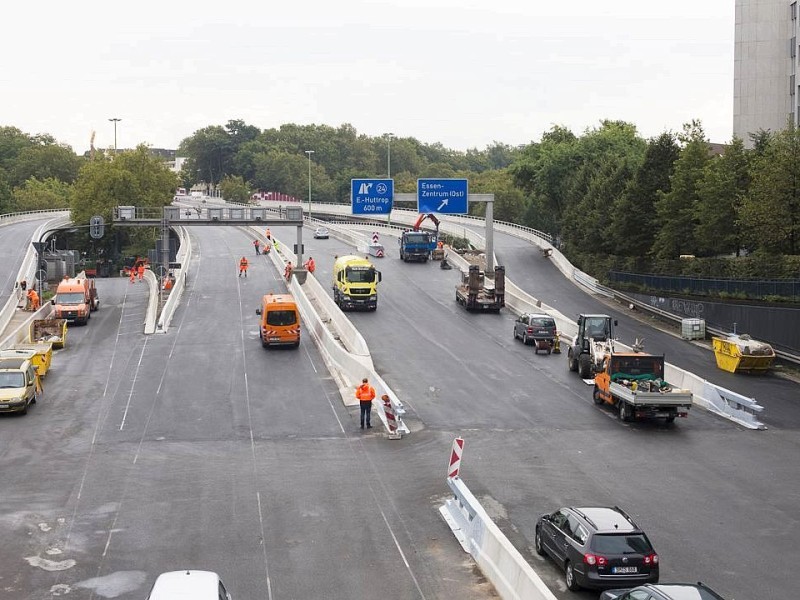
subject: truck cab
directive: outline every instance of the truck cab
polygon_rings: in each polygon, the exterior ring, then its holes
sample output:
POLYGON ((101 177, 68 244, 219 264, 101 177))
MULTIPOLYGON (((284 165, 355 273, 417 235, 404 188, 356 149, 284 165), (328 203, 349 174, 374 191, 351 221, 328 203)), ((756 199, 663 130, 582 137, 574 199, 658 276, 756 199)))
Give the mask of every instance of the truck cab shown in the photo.
POLYGON ((35 403, 41 394, 41 384, 35 367, 32 361, 26 358, 0 358, 0 413, 7 412, 17 412, 21 414, 26 414, 29 406, 35 403))
POLYGON ((377 287, 381 279, 381 274, 368 259, 353 255, 349 255, 336 258, 333 270, 333 298, 336 304, 342 309, 351 309, 362 308, 375 311, 377 307, 377 287))
POLYGON ((414 261, 427 262, 431 256, 432 251, 436 248, 436 235, 427 231, 404 231, 398 240, 400 248, 399 249, 400 258, 405 262, 414 261))

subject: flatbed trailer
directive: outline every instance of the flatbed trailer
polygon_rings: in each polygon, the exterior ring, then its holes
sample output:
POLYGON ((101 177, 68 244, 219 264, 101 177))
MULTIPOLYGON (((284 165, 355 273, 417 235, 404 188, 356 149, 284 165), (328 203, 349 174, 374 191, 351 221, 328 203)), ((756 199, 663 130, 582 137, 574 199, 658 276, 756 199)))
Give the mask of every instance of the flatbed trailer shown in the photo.
POLYGON ((662 418, 670 424, 678 417, 687 417, 693 401, 692 391, 677 388, 662 379, 664 371, 664 357, 640 353, 612 354, 606 356, 603 362, 603 370, 596 375, 593 396, 595 404, 611 404, 617 408, 620 419, 624 421, 652 418, 662 418))
POLYGON ((504 298, 505 268, 501 266, 496 266, 493 286, 489 286, 485 280, 484 274, 477 265, 471 265, 468 272, 462 272, 462 282, 456 286, 456 301, 470 311, 499 312, 505 305, 504 298))

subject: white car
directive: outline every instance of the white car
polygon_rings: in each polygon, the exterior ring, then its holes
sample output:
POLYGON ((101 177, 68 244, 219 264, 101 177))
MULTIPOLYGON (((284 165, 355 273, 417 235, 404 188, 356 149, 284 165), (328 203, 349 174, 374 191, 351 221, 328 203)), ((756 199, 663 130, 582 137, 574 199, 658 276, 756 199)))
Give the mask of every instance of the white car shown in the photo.
POLYGON ((231 596, 227 591, 219 576, 215 572, 196 570, 165 572, 158 576, 148 596, 148 600, 232 600, 231 596))
POLYGON ((329 239, 329 230, 325 227, 317 227, 314 232, 314 239, 329 239))

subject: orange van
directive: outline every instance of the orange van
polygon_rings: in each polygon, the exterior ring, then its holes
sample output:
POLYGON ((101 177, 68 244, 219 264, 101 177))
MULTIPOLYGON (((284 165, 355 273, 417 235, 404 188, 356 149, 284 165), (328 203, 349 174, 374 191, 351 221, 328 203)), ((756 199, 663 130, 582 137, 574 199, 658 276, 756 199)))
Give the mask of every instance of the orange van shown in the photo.
POLYGON ((256 310, 256 314, 260 316, 259 331, 262 346, 267 347, 271 345, 293 345, 296 349, 300 343, 300 315, 294 298, 289 294, 270 294, 263 295, 261 307, 256 310))

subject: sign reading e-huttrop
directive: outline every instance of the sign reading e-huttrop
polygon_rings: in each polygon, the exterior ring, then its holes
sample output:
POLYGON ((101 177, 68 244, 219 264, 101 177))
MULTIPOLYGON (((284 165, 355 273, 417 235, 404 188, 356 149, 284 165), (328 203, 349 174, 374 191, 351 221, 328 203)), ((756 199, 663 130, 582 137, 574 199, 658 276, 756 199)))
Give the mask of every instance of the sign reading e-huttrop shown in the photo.
POLYGON ((418 212, 423 213, 468 214, 468 179, 417 179, 417 190, 418 212))
POLYGON ((369 215, 378 214, 391 214, 394 193, 392 179, 351 179, 351 202, 352 214, 365 214, 369 215))

